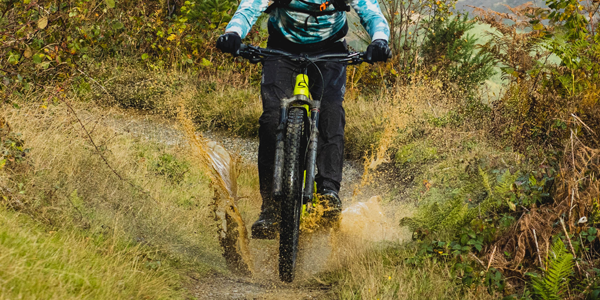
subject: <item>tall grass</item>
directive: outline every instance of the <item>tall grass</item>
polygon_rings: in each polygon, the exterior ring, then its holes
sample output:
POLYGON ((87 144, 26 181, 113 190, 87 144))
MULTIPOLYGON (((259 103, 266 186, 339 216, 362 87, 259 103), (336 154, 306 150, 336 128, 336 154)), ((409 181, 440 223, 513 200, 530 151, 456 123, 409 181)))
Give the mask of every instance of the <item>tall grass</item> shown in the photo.
POLYGON ((116 245, 118 237, 103 238, 86 236, 78 231, 65 230, 51 231, 32 220, 25 215, 8 211, 4 208, 0 208, 0 284, 0 299, 162 299, 183 297, 182 291, 178 289, 180 278, 167 267, 162 266, 144 256, 149 251, 142 246, 124 245, 116 245))
MULTIPOLYGON (((499 298, 490 295, 484 290, 463 290, 454 279, 452 267, 442 262, 427 260, 417 266, 406 263, 406 260, 414 256, 417 250, 411 246, 392 244, 384 244, 366 251, 363 249, 358 251, 347 259, 337 262, 339 265, 331 271, 323 273, 320 278, 323 282, 334 284, 334 291, 339 299, 379 299, 383 300, 394 299, 495 299, 499 298)), ((347 252, 353 249, 346 249, 347 252)))
MULTIPOLYGON (((196 273, 203 277, 208 271, 227 272, 215 232, 212 210, 209 206, 213 192, 207 179, 186 145, 159 143, 129 132, 128 124, 136 122, 136 116, 128 116, 126 111, 72 103, 75 114, 63 103, 41 106, 20 102, 21 106, 7 107, 1 112, 14 132, 19 132, 30 152, 17 167, 0 169, 0 191, 2 195, 2 229, 2 254, 8 271, 1 272, 2 288, 10 295, 35 293, 55 295, 57 299, 72 297, 101 299, 128 297, 138 299, 145 297, 160 298, 181 295, 180 287, 189 278, 178 274, 196 273), (19 226, 23 228, 19 231, 9 230, 19 226), (34 220, 25 222, 27 216, 34 220), (48 265, 48 270, 39 267, 48 265)), ((240 201, 243 207, 256 207, 257 195, 256 167, 241 166, 239 194, 246 197, 240 201)), ((244 214, 256 215, 256 209, 247 209, 244 214)), ((158 117, 153 122, 161 123, 158 117)))

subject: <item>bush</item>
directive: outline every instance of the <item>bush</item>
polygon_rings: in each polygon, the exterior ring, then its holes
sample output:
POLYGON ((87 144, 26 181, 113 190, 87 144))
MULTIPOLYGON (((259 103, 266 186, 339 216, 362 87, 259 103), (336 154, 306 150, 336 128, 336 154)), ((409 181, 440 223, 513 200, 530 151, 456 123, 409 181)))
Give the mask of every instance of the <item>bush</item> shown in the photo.
POLYGON ((458 86, 461 91, 465 91, 471 93, 475 93, 478 87, 496 73, 493 71, 494 59, 489 53, 480 53, 475 50, 478 39, 473 35, 465 34, 474 27, 475 21, 468 19, 468 15, 454 17, 450 19, 435 19, 429 22, 428 31, 421 47, 421 54, 423 58, 423 68, 431 72, 435 76, 446 80, 458 86))
POLYGON ((509 80, 507 91, 495 104, 493 134, 503 136, 506 142, 523 153, 528 149, 540 147, 545 148, 562 148, 565 141, 571 137, 571 131, 575 133, 590 146, 599 146, 597 138, 593 137, 600 129, 600 102, 598 101, 600 76, 600 33, 594 29, 594 25, 587 21, 588 15, 597 17, 600 13, 593 7, 578 6, 577 1, 567 0, 549 1, 549 9, 536 8, 529 4, 509 9, 512 13, 502 14, 491 11, 479 10, 480 20, 492 26, 495 30, 490 41, 483 46, 483 51, 494 56, 499 63, 505 79, 509 80), (550 63, 549 58, 552 53, 560 58, 559 64, 550 63))
POLYGON ((0 1, 0 11, 4 12, 0 18, 0 90, 7 95, 14 92, 24 93, 35 89, 48 80, 63 81, 101 60, 111 57, 120 58, 129 57, 142 62, 152 69, 171 67, 189 68, 201 70, 211 65, 210 58, 212 54, 214 38, 223 27, 234 7, 232 1, 187 1, 182 5, 175 7, 166 7, 165 1, 104 1, 100 2, 75 0, 65 1, 46 0, 34 2, 26 1, 0 1))

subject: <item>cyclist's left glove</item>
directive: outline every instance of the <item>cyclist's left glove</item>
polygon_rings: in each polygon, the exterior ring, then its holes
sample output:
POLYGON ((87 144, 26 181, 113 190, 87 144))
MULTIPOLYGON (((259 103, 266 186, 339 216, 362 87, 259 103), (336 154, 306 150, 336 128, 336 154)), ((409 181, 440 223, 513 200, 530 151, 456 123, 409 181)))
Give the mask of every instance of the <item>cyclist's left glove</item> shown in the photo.
POLYGON ((366 52, 365 59, 367 62, 372 63, 381 61, 386 62, 390 56, 391 51, 386 40, 381 39, 377 39, 372 42, 368 47, 366 52))
POLYGON ((222 51, 222 52, 234 54, 235 55, 238 51, 240 47, 241 43, 241 38, 237 33, 233 32, 227 32, 219 37, 217 40, 216 47, 222 51))

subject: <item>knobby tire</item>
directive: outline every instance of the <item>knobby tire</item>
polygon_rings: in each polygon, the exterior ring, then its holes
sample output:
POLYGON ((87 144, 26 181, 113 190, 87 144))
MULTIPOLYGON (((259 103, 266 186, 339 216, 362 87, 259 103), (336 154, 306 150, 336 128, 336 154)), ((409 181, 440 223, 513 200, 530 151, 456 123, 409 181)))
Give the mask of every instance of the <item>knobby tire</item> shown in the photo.
POLYGON ((283 170, 283 195, 281 199, 280 247, 279 250, 279 269, 280 279, 285 282, 293 282, 297 257, 298 253, 299 229, 302 204, 302 196, 304 161, 306 142, 306 135, 304 131, 304 123, 306 112, 303 108, 293 108, 289 111, 286 131, 284 169, 283 170))

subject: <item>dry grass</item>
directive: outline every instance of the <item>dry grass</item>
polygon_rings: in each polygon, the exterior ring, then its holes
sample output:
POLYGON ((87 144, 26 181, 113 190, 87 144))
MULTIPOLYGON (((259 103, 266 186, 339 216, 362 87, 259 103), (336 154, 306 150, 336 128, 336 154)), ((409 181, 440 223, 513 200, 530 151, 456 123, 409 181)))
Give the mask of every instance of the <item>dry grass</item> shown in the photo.
POLYGON ((256 65, 246 66, 251 71, 245 72, 229 69, 233 66, 227 63, 222 70, 201 72, 193 74, 179 71, 166 71, 152 72, 136 64, 128 64, 121 61, 112 61, 108 60, 97 66, 92 67, 89 73, 83 73, 75 80, 75 93, 84 99, 93 101, 101 105, 117 106, 124 108, 133 108, 168 117, 175 118, 182 99, 185 99, 185 105, 191 119, 202 129, 227 131, 234 135, 243 136, 258 136, 258 119, 262 111, 259 89, 254 78, 250 76, 259 73, 256 65))
POLYGON ((459 285, 453 279, 451 266, 432 260, 426 260, 418 266, 411 265, 403 262, 407 259, 414 256, 417 251, 410 246, 393 244, 383 244, 366 251, 362 245, 351 246, 344 248, 345 252, 355 252, 346 255, 345 259, 338 261, 335 271, 325 273, 319 278, 326 282, 334 283, 334 291, 339 299, 474 299, 494 299, 498 298, 490 295, 484 290, 469 290, 463 291, 459 285))
MULTIPOLYGON (((201 130, 220 130, 236 136, 253 137, 258 136, 258 119, 262 111, 259 83, 260 68, 253 65, 243 72, 233 72, 225 65, 223 70, 193 74, 176 71, 151 72, 136 65, 106 61, 73 81, 74 93, 81 98, 105 105, 132 108, 171 118, 175 117, 182 99, 190 117, 201 130)), ((344 105, 346 112, 346 157, 353 159, 360 159, 383 139, 390 140, 390 133, 394 136, 410 123, 422 118, 424 112, 434 115, 442 115, 449 98, 441 93, 442 83, 415 80, 416 84, 408 86, 398 85, 378 93, 365 94, 355 89, 348 89, 344 105), (389 131, 387 138, 383 137, 386 127, 389 131)))

